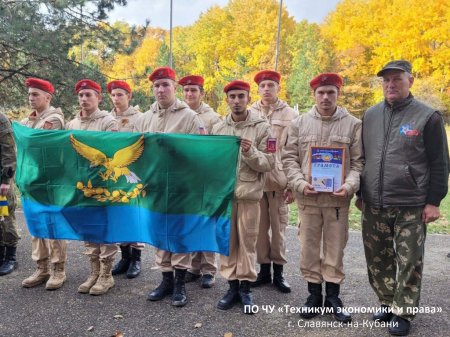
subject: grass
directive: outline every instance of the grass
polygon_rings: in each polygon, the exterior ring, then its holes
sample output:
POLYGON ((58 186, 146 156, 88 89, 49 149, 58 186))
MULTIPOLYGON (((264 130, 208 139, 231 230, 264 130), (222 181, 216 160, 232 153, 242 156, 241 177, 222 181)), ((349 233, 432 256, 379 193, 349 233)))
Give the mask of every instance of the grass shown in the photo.
MULTIPOLYGON (((427 227, 428 227, 427 232, 429 234, 450 234, 450 194, 446 194, 448 195, 442 200, 440 207, 441 217, 436 221, 428 224, 427 227)), ((354 199, 353 199, 350 207, 349 218, 349 228, 352 230, 361 231, 361 213, 354 205, 354 199)), ((297 226, 298 222, 298 209, 295 203, 290 205, 289 224, 293 226, 297 226)))

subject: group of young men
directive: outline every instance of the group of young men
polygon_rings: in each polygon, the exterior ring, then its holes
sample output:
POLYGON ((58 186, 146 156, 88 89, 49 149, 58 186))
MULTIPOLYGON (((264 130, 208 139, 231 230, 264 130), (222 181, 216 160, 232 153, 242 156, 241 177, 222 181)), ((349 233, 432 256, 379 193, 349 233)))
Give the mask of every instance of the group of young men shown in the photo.
MULTIPOLYGON (((177 81, 175 71, 168 67, 157 68, 149 77, 156 100, 145 114, 130 106, 133 91, 125 81, 111 81, 107 88, 115 108, 110 113, 99 109, 102 98, 100 85, 89 79, 80 80, 75 87, 81 109, 73 120, 65 124, 62 112, 50 105, 54 89, 50 82, 33 78, 27 79, 30 106, 34 111, 21 123, 31 128, 110 131, 156 132, 190 134, 234 135, 240 137, 240 160, 233 204, 229 256, 220 256, 220 273, 229 282, 229 289, 216 306, 225 311, 239 301, 244 307, 254 305, 251 288, 271 284, 284 294, 292 291, 284 276, 282 267, 286 264, 285 229, 288 223, 288 204, 296 200, 299 208, 300 270, 308 285, 309 296, 301 310, 301 317, 309 319, 319 314, 322 307, 327 307, 339 322, 350 322, 351 318, 340 299, 340 285, 344 282, 343 256, 348 237, 349 204, 354 194, 358 194, 356 204, 363 212, 362 223, 364 244, 370 283, 383 306, 373 319, 391 323, 388 331, 394 335, 408 335, 414 312, 406 309, 418 306, 420 292, 426 224, 439 218, 439 205, 448 190, 448 149, 443 121, 440 113, 416 100, 409 91, 413 83, 412 70, 409 61, 390 61, 377 75, 383 78, 384 101, 368 110, 361 121, 337 104, 344 80, 336 73, 319 74, 309 82, 316 102, 309 112, 299 115, 279 98, 281 74, 265 69, 254 76, 260 99, 250 106, 250 84, 236 79, 223 87, 230 113, 223 119, 204 102, 204 78, 196 75, 187 76, 177 81), (344 183, 331 193, 317 192, 311 182, 311 146, 341 148, 344 152, 344 183), (184 102, 176 98, 177 84, 183 87, 184 102), (260 265, 258 274, 255 263, 260 265)), ((172 305, 181 307, 187 304, 185 283, 201 279, 202 288, 212 288, 217 270, 215 253, 200 252, 182 254, 156 249, 156 263, 162 273, 162 280, 159 286, 148 294, 148 300, 157 301, 171 295, 172 305)), ((85 242, 86 254, 90 258, 91 272, 86 281, 78 287, 78 292, 96 295, 105 294, 114 284, 113 275, 125 273, 129 279, 138 276, 141 269, 140 256, 144 245, 139 243, 120 245, 122 253, 120 261, 113 267, 113 261, 119 245, 85 242)), ((0 240, 0 274, 5 275, 15 269, 15 249, 19 237, 14 226, 14 205, 11 185, 15 168, 14 145, 9 121, 1 115, 1 194, 8 197, 11 217, 3 219, 0 240)), ((67 241, 32 238, 32 258, 37 264, 36 271, 21 283, 26 288, 45 283, 48 290, 60 288, 66 279, 67 241)))

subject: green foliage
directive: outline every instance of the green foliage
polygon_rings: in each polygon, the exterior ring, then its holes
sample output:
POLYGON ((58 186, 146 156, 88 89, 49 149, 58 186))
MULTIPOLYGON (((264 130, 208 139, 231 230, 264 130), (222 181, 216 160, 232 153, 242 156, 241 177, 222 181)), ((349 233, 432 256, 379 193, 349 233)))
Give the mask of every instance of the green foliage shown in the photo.
MULTIPOLYGON (((103 0, 99 1, 89 0, 44 0, 40 1, 24 0, 22 1, 1 1, 0 6, 0 94, 2 98, 2 104, 5 109, 24 105, 27 90, 24 84, 25 78, 32 77, 43 78, 52 82, 56 90, 52 104, 56 106, 62 106, 66 113, 74 109, 77 104, 73 89, 77 80, 88 77, 99 82, 104 85, 106 80, 97 63, 87 57, 86 61, 77 58, 72 51, 82 44, 87 54, 95 48, 96 53, 102 52, 102 57, 107 57, 112 50, 126 52, 131 45, 123 44, 126 36, 119 30, 99 21, 106 18, 106 13, 117 5, 126 5, 126 0, 103 0)), ((131 40, 136 38, 136 32, 132 31, 134 35, 131 40)))

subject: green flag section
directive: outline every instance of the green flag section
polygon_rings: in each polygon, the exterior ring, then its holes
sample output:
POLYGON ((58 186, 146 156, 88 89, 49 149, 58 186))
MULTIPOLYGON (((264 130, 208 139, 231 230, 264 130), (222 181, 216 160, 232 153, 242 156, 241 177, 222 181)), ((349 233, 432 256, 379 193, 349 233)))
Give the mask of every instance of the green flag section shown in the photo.
POLYGON ((80 240, 101 243, 145 242, 158 248, 177 253, 208 251, 228 255, 232 205, 239 151, 238 137, 167 134, 150 134, 63 130, 34 130, 13 122, 17 148, 17 166, 16 181, 21 193, 23 209, 31 235, 42 238, 80 240))

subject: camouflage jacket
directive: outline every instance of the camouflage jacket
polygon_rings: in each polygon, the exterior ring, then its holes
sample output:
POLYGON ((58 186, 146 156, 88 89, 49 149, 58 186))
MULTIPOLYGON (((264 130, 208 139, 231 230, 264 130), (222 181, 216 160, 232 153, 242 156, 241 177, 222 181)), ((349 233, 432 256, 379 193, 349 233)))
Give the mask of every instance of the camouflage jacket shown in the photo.
POLYGON ((1 184, 9 184, 11 180, 14 176, 16 168, 16 158, 15 143, 12 130, 10 121, 8 119, 4 114, 0 113, 0 147, 1 169, 1 184))

